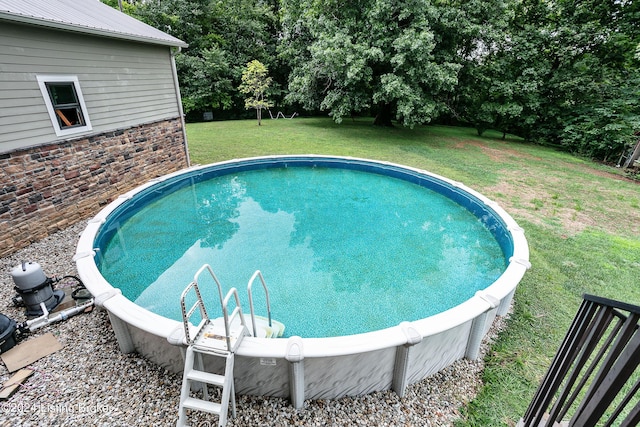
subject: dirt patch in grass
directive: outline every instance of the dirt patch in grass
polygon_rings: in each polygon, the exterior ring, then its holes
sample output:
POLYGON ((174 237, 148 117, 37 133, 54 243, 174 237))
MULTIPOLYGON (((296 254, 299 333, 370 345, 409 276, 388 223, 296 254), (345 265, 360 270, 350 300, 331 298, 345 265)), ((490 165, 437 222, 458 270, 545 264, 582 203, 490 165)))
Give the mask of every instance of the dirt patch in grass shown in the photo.
POLYGON ((587 214, 570 208, 555 206, 547 201, 552 200, 552 196, 545 188, 516 185, 511 181, 506 180, 487 189, 487 194, 495 194, 495 200, 511 215, 515 218, 522 218, 537 225, 546 226, 558 225, 562 226, 567 234, 574 235, 588 227, 596 226, 596 221, 587 214))
POLYGON ((478 140, 463 140, 456 143, 452 148, 459 149, 463 149, 468 146, 472 146, 478 148, 493 161, 497 162, 501 162, 510 158, 533 159, 540 159, 536 157, 509 147, 507 142, 503 142, 501 147, 498 148, 490 147, 478 140))
POLYGON ((556 228, 564 235, 574 235, 588 228, 596 229, 615 234, 636 236, 640 235, 640 187, 637 182, 619 174, 595 168, 587 162, 583 163, 563 160, 562 156, 543 158, 530 154, 507 142, 494 141, 468 140, 456 141, 452 148, 463 150, 470 147, 479 149, 496 165, 495 170, 500 176, 500 183, 481 189, 483 193, 497 202, 517 220, 521 218, 525 220, 542 226, 556 228))
POLYGON ((483 190, 515 218, 521 218, 539 225, 553 227, 561 227, 563 234, 574 235, 588 228, 598 229, 615 234, 640 236, 640 188, 636 184, 618 185, 615 181, 627 181, 621 176, 585 166, 584 165, 556 165, 557 170, 534 168, 527 170, 510 170, 502 171, 502 182, 483 190), (585 174, 594 176, 593 181, 584 178, 585 174))
POLYGON ((502 178, 498 184, 483 189, 484 193, 495 200, 509 213, 517 219, 521 218, 542 226, 546 225, 551 226, 555 225, 563 227, 566 234, 575 234, 585 229, 596 225, 596 221, 586 213, 567 206, 563 206, 557 189, 562 187, 562 180, 555 176, 542 173, 538 166, 531 167, 529 162, 541 159, 510 147, 505 143, 499 147, 491 147, 478 140, 464 140, 456 143, 453 148, 464 149, 471 146, 477 148, 498 165, 507 162, 521 161, 521 168, 500 171, 502 178))

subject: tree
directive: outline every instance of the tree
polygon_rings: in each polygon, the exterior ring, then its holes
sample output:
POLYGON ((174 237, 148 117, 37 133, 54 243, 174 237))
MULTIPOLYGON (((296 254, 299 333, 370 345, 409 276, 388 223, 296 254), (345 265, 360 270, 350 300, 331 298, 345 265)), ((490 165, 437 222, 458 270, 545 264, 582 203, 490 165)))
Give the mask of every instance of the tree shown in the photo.
POLYGON ((106 4, 115 9, 120 10, 125 13, 131 15, 135 14, 136 7, 133 1, 119 0, 100 0, 101 2, 106 4))
POLYGON ((256 113, 259 127, 261 125, 262 109, 273 106, 265 99, 265 93, 273 81, 268 75, 268 70, 260 61, 254 60, 246 64, 246 68, 242 75, 242 82, 239 88, 240 92, 249 96, 245 100, 245 109, 256 109, 256 113))
MULTIPOLYGON (((486 55, 469 60, 461 72, 457 99, 451 103, 453 114, 474 125, 480 133, 489 128, 515 133, 533 141, 552 144, 582 155, 605 160, 615 157, 633 141, 633 135, 640 127, 639 59, 634 53, 640 39, 640 6, 637 2, 590 0, 578 2, 571 0, 546 1, 542 0, 507 1, 504 15, 507 19, 503 36, 494 38, 486 55)), ((494 34, 499 27, 501 20, 489 19, 494 34)))
POLYGON ((247 62, 256 59, 267 65, 276 58, 275 34, 277 19, 270 4, 261 0, 176 0, 172 1, 146 1, 137 3, 135 17, 188 43, 189 47, 183 50, 175 59, 181 87, 182 101, 187 118, 198 119, 204 111, 213 111, 218 114, 229 116, 245 114, 242 97, 235 88, 240 84, 242 72, 247 62))
POLYGON ((218 47, 211 47, 201 50, 198 55, 182 54, 176 57, 176 65, 180 78, 182 101, 185 113, 230 109, 233 104, 233 89, 232 74, 226 52, 218 47))
POLYGON ((459 16, 455 21, 458 26, 459 40, 457 44, 462 66, 454 96, 447 101, 448 112, 455 121, 473 125, 480 136, 488 129, 497 129, 503 132, 503 137, 509 132, 513 132, 523 117, 524 105, 530 101, 530 95, 536 91, 536 82, 525 60, 515 64, 511 59, 511 51, 521 45, 512 46, 509 32, 513 23, 513 12, 506 1, 499 0, 485 1, 461 1, 458 6, 459 16))
POLYGON ((281 50, 292 66, 287 101, 300 103, 307 109, 319 108, 327 112, 339 123, 343 117, 372 110, 376 113, 375 125, 390 125, 393 117, 408 126, 429 122, 445 108, 441 97, 455 88, 460 67, 454 49, 449 49, 443 38, 452 36, 435 33, 433 27, 455 29, 448 21, 449 16, 442 12, 450 7, 449 2, 433 2, 414 0, 361 0, 349 2, 306 0, 283 0, 281 8, 283 33, 281 50))
POLYGON ((640 35, 637 23, 640 16, 640 5, 636 2, 587 0, 579 2, 561 0, 553 7, 548 7, 542 17, 531 24, 545 38, 544 45, 539 45, 538 62, 546 64, 547 72, 540 93, 541 114, 535 128, 527 130, 526 134, 530 139, 557 144, 570 151, 594 158, 606 160, 620 153, 634 139, 633 134, 640 124, 639 91, 638 86, 640 63, 633 55, 633 48, 639 39, 640 35))

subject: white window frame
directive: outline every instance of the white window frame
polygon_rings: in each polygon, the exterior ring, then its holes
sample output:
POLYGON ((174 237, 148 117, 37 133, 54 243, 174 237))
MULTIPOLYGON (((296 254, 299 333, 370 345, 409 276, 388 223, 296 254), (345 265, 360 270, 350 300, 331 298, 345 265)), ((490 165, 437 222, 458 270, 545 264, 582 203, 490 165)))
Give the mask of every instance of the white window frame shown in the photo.
POLYGON ((37 80, 48 111, 49 116, 57 136, 66 136, 86 132, 92 130, 92 128, 88 112, 80 86, 79 81, 77 76, 69 75, 37 75, 37 80), (59 124, 49 92, 46 86, 47 83, 73 83, 76 95, 81 108, 85 124, 82 126, 75 126, 67 128, 61 128, 59 124))

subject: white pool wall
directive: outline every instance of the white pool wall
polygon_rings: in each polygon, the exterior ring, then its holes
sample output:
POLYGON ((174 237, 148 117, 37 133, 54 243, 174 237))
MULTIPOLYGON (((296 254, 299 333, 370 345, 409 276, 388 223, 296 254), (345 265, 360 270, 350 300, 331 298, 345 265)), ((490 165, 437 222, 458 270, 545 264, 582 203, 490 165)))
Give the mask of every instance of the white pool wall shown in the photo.
MULTIPOLYGON (((235 384, 237 393, 289 398, 295 407, 301 408, 305 399, 326 399, 392 389, 402 397, 408 385, 424 379, 464 357, 474 360, 478 357, 480 344, 495 318, 507 314, 515 289, 530 265, 528 245, 523 231, 511 217, 493 201, 459 183, 426 171, 391 163, 344 157, 309 155, 273 156, 234 160, 214 164, 221 165, 254 160, 315 158, 365 162, 403 168, 437 179, 472 195, 493 210, 505 224, 513 240, 513 254, 503 274, 492 284, 465 302, 444 312, 414 322, 403 322, 397 326, 368 333, 333 338, 303 338, 297 337, 270 339, 246 337, 238 350, 235 365, 235 384)), ((131 302, 101 276, 95 261, 94 241, 110 213, 141 191, 166 179, 213 166, 208 165, 194 167, 153 180, 121 196, 103 209, 89 221, 78 242, 75 258, 79 277, 96 299, 96 304, 107 311, 121 350, 126 353, 135 351, 154 363, 176 373, 183 370, 184 336, 182 323, 155 314, 131 302)), ((214 371, 223 369, 215 358, 206 361, 207 367, 214 371)), ((191 278, 185 277, 185 287, 191 278)))

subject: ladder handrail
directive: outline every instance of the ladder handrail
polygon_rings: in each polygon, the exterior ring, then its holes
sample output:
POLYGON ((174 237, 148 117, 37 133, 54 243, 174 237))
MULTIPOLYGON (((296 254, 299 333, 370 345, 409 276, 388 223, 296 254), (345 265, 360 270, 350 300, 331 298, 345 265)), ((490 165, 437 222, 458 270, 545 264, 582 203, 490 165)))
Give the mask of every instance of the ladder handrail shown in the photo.
POLYGON ((208 322, 209 318, 201 296, 197 282, 194 279, 183 291, 180 300, 185 336, 188 345, 192 345, 193 341, 190 336, 189 320, 198 307, 202 318, 196 329, 199 330, 208 322), (187 312, 185 299, 191 289, 194 289, 196 296, 196 301, 187 312))
POLYGON ((225 335, 227 346, 228 352, 233 352, 230 339, 230 323, 234 318, 238 317, 242 325, 246 328, 244 316, 243 317, 242 313, 239 296, 236 288, 231 288, 225 297, 222 301, 222 308, 224 320, 225 331, 225 335), (234 297, 236 306, 230 316, 228 313, 228 304, 231 297, 234 297))
POLYGON ((223 298, 222 287, 220 283, 220 282, 209 264, 204 264, 194 275, 194 282, 197 282, 197 280, 199 276, 205 269, 208 270, 208 271, 210 275, 213 279, 216 284, 220 301, 221 301, 222 304, 223 298))
POLYGON ((186 305, 185 300, 189 291, 193 288, 198 289, 198 284, 194 282, 189 283, 180 296, 180 308, 182 311, 182 325, 184 328, 184 335, 188 345, 192 343, 189 331, 189 320, 191 316, 195 310, 199 305, 200 309, 200 315, 203 317, 198 326, 198 330, 202 326, 202 322, 204 322, 206 317, 202 312, 203 308, 201 303, 200 305, 201 298, 197 298, 195 303, 191 307, 188 312, 186 305))
POLYGON ((252 287, 253 283, 257 277, 259 277, 266 296, 266 301, 268 320, 268 324, 270 328, 272 325, 271 313, 270 306, 269 293, 263 276, 260 270, 256 270, 252 276, 248 283, 247 289, 250 308, 250 312, 254 337, 257 337, 257 330, 256 326, 254 308, 252 294, 252 287))

